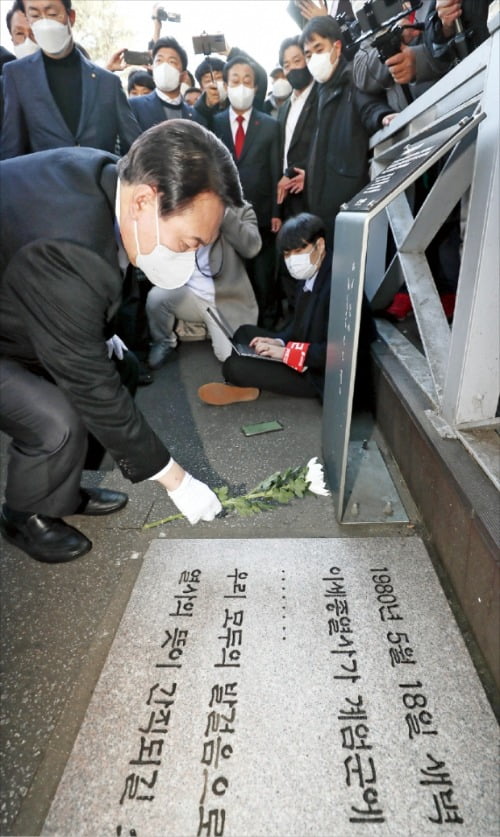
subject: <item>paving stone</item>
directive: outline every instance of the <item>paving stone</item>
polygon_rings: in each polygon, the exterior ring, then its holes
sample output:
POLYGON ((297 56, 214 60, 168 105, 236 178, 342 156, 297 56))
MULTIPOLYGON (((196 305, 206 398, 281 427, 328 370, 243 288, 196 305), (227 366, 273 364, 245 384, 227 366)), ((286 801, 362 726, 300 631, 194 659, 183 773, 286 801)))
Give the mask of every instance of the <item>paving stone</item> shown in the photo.
POLYGON ((422 542, 416 538, 303 539, 157 540, 150 547, 43 828, 43 835, 116 835, 120 837, 211 837, 348 837, 352 835, 468 835, 497 836, 499 823, 495 720, 422 542))

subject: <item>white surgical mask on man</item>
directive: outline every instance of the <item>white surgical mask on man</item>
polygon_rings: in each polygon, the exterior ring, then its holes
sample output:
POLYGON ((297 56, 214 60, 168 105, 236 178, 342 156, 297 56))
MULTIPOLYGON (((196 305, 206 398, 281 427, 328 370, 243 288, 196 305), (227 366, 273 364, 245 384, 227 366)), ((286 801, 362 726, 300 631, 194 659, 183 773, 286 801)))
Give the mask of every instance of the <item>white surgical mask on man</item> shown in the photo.
POLYGON ((153 70, 153 77, 156 85, 162 92, 171 92, 180 86, 180 71, 175 67, 168 63, 165 62, 154 65, 153 70))
POLYGON ((30 38, 26 37, 22 43, 13 46, 13 51, 16 56, 16 58, 20 59, 22 58, 40 51, 41 48, 39 44, 35 42, 30 38))
POLYGON ((195 251, 179 252, 173 251, 164 245, 160 243, 160 238, 158 208, 158 197, 156 197, 155 215, 156 223, 157 244, 149 254, 141 254, 138 237, 138 223, 134 219, 134 231, 137 250, 136 264, 153 284, 166 289, 172 289, 180 287, 186 283, 195 269, 195 251))
POLYGON ((242 84, 234 87, 228 87, 227 90, 228 97, 231 104, 235 109, 244 111, 249 109, 252 106, 255 95, 255 89, 246 86, 242 84))
POLYGON ((272 92, 273 96, 277 99, 285 99, 291 94, 292 90, 292 86, 287 79, 277 79, 272 86, 272 92))
POLYGON ((50 55, 57 55, 67 49, 71 41, 72 37, 71 27, 69 23, 64 24, 58 21, 42 18, 32 23, 31 28, 34 36, 41 49, 46 53, 50 55))
POLYGON ((311 251, 304 253, 292 254, 286 257, 285 258, 285 263, 289 273, 295 280, 307 280, 313 277, 319 270, 319 265, 311 262, 311 256, 316 248, 315 244, 311 251))
POLYGON ((331 52, 316 53, 313 53, 310 58, 307 65, 310 72, 316 82, 320 83, 324 83, 330 79, 338 64, 339 60, 339 55, 337 54, 333 64, 330 60, 331 52))

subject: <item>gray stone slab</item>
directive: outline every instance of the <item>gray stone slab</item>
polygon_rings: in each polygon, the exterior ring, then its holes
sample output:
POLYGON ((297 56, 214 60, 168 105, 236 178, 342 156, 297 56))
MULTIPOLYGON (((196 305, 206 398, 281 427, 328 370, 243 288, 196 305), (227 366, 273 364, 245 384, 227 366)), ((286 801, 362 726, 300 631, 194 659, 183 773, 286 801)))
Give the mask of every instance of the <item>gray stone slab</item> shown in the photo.
POLYGON ((158 540, 151 545, 42 831, 43 835, 116 835, 120 837, 211 837, 347 837, 351 835, 498 835, 497 725, 422 542, 416 538, 324 539, 266 540, 158 540))

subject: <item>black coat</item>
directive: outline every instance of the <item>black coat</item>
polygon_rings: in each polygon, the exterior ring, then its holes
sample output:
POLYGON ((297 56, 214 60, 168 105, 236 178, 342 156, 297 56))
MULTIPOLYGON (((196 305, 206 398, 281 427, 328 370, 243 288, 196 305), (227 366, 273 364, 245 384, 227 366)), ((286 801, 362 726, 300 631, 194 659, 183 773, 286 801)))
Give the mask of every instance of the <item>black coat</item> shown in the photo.
MULTIPOLYGON (((466 48, 469 53, 489 37, 487 22, 489 10, 492 0, 463 0, 461 17, 460 21, 464 30, 469 33, 466 40, 466 48)), ((435 10, 436 2, 432 1, 426 20, 425 37, 426 45, 433 57, 440 60, 447 69, 451 68, 460 56, 453 43, 444 37, 441 22, 435 10)))
POLYGON ((354 85, 351 75, 351 67, 341 55, 339 64, 331 79, 318 87, 318 105, 316 127, 306 168, 306 195, 308 210, 322 218, 327 226, 327 234, 329 245, 333 239, 333 223, 341 205, 351 199, 368 181, 368 144, 370 135, 381 127, 383 117, 392 111, 382 98, 361 92, 354 85))
MULTIPOLYGON (((294 130, 287 154, 286 166, 283 168, 294 166, 305 168, 308 158, 310 147, 315 131, 318 87, 318 83, 314 83, 305 102, 294 130)), ((291 97, 279 108, 277 117, 280 128, 280 159, 282 162, 285 142, 285 127, 291 105, 291 97)))
POLYGON ((229 113, 229 109, 219 113, 213 118, 212 129, 215 135, 224 143, 231 153, 237 167, 245 199, 251 203, 257 216, 259 227, 270 227, 271 218, 280 216, 281 212, 277 204, 277 184, 281 174, 279 155, 279 127, 276 119, 255 109, 252 110, 245 137, 244 147, 240 159, 236 159, 229 113))
MULTIPOLYGON (((310 148, 316 130, 316 120, 318 84, 314 83, 305 102, 294 130, 287 154, 286 165, 283 165, 286 123, 291 105, 291 98, 279 108, 277 117, 280 128, 280 164, 282 168, 281 174, 284 174, 286 169, 293 167, 305 169, 307 164, 310 148)), ((294 195, 289 192, 284 202, 284 217, 288 218, 305 210, 305 194, 294 195)))
POLYGON ((287 328, 273 335, 286 343, 290 341, 309 343, 305 363, 320 394, 323 390, 326 360, 332 264, 332 253, 327 250, 314 284, 312 292, 304 292, 305 282, 299 282, 299 287, 296 298, 294 316, 287 328))
POLYGON ((3 202, 6 207, 0 234, 0 353, 18 361, 31 370, 49 376, 65 393, 89 430, 111 454, 126 477, 135 482, 148 478, 163 468, 169 460, 168 451, 149 426, 124 387, 105 347, 106 329, 121 302, 122 278, 118 263, 114 207, 117 176, 114 155, 96 150, 71 148, 48 151, 9 160, 0 164, 3 202))

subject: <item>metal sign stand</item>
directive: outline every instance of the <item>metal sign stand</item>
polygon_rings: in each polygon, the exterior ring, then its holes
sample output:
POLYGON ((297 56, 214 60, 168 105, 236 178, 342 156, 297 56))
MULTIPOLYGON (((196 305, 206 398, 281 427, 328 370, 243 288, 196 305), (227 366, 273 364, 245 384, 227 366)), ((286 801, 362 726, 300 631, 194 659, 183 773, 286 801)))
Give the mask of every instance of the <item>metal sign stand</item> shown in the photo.
MULTIPOLYGON (((437 125, 390 149, 387 155, 388 166, 344 207, 336 219, 334 257, 333 261, 323 419, 323 456, 339 522, 379 522, 391 520, 400 522, 408 519, 384 462, 373 439, 360 449, 359 443, 350 443, 355 372, 369 232, 372 220, 429 168, 462 140, 484 118, 484 114, 465 116, 456 124, 437 125)), ((443 328, 448 325, 443 315, 443 328)))

